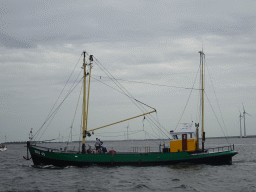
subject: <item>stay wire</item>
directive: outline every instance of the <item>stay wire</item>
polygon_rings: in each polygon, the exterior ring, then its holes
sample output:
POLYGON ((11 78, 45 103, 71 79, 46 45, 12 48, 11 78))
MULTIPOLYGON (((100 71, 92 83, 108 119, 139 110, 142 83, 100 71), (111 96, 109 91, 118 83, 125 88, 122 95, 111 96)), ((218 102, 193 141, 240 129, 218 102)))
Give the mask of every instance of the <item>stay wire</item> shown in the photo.
MULTIPOLYGON (((150 119, 150 123, 152 123, 159 129, 169 138, 168 135, 167 135, 158 127, 160 126, 164 129, 165 129, 166 132, 169 132, 160 124, 159 120, 155 120, 153 116, 151 115, 153 114, 148 114, 147 117, 148 117, 147 120, 150 119), (159 126, 153 121, 154 119, 159 125, 159 126), (152 117, 153 119, 153 120, 151 119, 152 117)), ((142 102, 139 101, 134 98, 132 98, 128 95, 126 93, 122 92, 115 88, 97 79, 92 77, 92 78, 101 83, 121 93, 132 99, 136 100, 137 102, 142 103, 142 102)), ((147 106, 155 110, 155 109, 143 103, 146 107, 147 106)), ((142 106, 141 107, 145 110, 142 106)), ((156 112, 157 114, 157 111, 156 112)))
POLYGON ((47 121, 51 118, 51 119, 47 126, 44 130, 39 139, 40 140, 43 135, 48 128, 50 124, 60 108, 63 103, 68 97, 71 93, 76 87, 83 79, 83 77, 77 84, 74 88, 73 86, 73 89, 67 94, 63 100, 59 105, 52 113, 49 117, 47 121))
MULTIPOLYGON (((80 80, 77 84, 76 86, 75 84, 82 71, 80 71, 80 72, 73 83, 66 96, 64 99, 55 110, 48 118, 46 121, 46 122, 52 117, 51 121, 49 122, 45 130, 47 129, 54 117, 58 111, 60 107, 65 100, 74 89, 81 81, 83 79, 80 79, 80 80)), ((41 136, 40 138, 41 138, 45 131, 44 131, 41 136)))
MULTIPOLYGON (((192 89, 191 90, 189 96, 183 111, 179 120, 175 128, 175 131, 180 123, 181 119, 182 118, 187 106, 191 96, 193 89, 192 89)), ((196 77, 195 79, 192 87, 193 88, 195 84, 199 70, 200 70, 201 63, 201 61, 197 72, 196 77)))
POLYGON ((228 144, 230 145, 230 144, 224 131, 220 123, 214 110, 210 101, 209 100, 209 99, 206 93, 205 94, 207 99, 213 112, 218 123, 224 135, 226 140, 227 140, 228 144))
POLYGON ((34 136, 36 139, 37 133, 38 135, 41 129, 46 123, 48 121, 51 114, 54 108, 63 92, 71 77, 81 58, 83 56, 81 55, 77 62, 77 63, 74 68, 68 79, 65 84, 55 103, 54 104, 46 118, 46 119, 42 125, 39 129, 35 134, 34 136))
MULTIPOLYGON (((134 103, 135 98, 122 86, 120 82, 110 74, 98 60, 94 57, 96 60, 97 61, 96 63, 95 61, 96 65, 98 61, 99 64, 98 65, 104 72, 109 78, 111 80, 121 89, 126 96, 128 96, 128 98, 130 98, 135 105, 143 112, 144 109, 146 111, 144 107, 140 105, 140 108, 139 106, 135 101, 134 103), (117 83, 122 87, 123 87, 124 90, 117 85, 117 83), (112 77, 111 79, 109 76, 109 75, 112 77), (113 80, 113 79, 116 81, 115 83, 113 80)), ((152 116, 152 114, 149 114, 147 115, 150 120, 153 124, 155 124, 156 127, 166 135, 159 127, 160 126, 156 125, 155 121, 154 123, 153 120, 150 118, 152 118, 156 121, 152 116)), ((159 122, 158 120, 158 123, 161 127, 165 129, 159 122)), ((149 106, 141 102, 140 103, 149 107, 149 106)), ((139 101, 137 100, 136 100, 137 102, 139 101)), ((155 110, 154 107, 153 109, 155 110)))
MULTIPOLYGON (((156 84, 144 82, 135 81, 120 79, 116 79, 118 80, 126 82, 137 83, 146 84, 156 86, 168 87, 180 89, 188 89, 199 90, 201 89, 192 88, 184 87, 172 86, 168 85, 156 84)), ((108 77, 99 76, 98 77, 106 78, 108 77)))
MULTIPOLYGON (((96 59, 96 62, 95 62, 108 77, 110 80, 112 80, 112 82, 116 84, 120 89, 121 90, 126 94, 124 95, 129 95, 128 99, 129 97, 133 103, 144 113, 144 112, 134 100, 135 98, 124 88, 126 87, 123 87, 121 83, 109 72, 107 70, 97 59, 98 58, 93 57, 96 59), (112 78, 109 77, 110 75, 112 78)), ((146 111, 145 108, 144 110, 146 111)), ((144 103, 143 105, 145 105, 144 103)))
MULTIPOLYGON (((207 66, 205 61, 205 65, 207 68, 208 73, 210 78, 210 82, 211 82, 215 97, 218 107, 218 108, 220 112, 222 121, 227 135, 228 135, 227 132, 227 130, 224 120, 220 106, 218 101, 215 89, 213 85, 212 79, 209 71, 208 64, 207 66)), ((226 136, 227 142, 228 140, 226 136)))
MULTIPOLYGON (((144 113, 145 112, 141 109, 144 109, 146 111, 143 107, 144 106, 139 105, 141 106, 139 107, 138 103, 134 102, 134 100, 135 98, 122 86, 120 82, 118 82, 118 80, 111 75, 98 60, 94 57, 96 61, 95 63, 99 66, 104 73, 109 77, 109 75, 113 78, 108 78, 112 80, 112 82, 116 84, 122 91, 127 97, 128 95, 128 99, 129 97, 133 103, 144 113)), ((146 115, 150 118, 149 119, 151 118, 149 117, 151 114, 146 115)), ((159 130, 159 127, 153 122, 157 127, 159 130)))
POLYGON ((128 94, 130 99, 144 114, 144 111, 140 108, 138 106, 134 101, 134 97, 124 88, 120 82, 118 82, 118 80, 111 74, 109 73, 111 72, 108 72, 106 68, 94 57, 96 61, 95 63, 99 66, 101 70, 110 78, 108 79, 112 80, 113 83, 116 84, 117 88, 118 86, 120 90, 122 90, 123 93, 128 96, 128 94), (109 76, 113 77, 111 79, 109 76))
POLYGON ((78 106, 80 99, 81 94, 83 86, 81 86, 81 88, 78 100, 76 107, 76 108, 73 120, 71 124, 71 128, 68 140, 68 142, 71 136, 72 138, 72 130, 75 118, 78 106))

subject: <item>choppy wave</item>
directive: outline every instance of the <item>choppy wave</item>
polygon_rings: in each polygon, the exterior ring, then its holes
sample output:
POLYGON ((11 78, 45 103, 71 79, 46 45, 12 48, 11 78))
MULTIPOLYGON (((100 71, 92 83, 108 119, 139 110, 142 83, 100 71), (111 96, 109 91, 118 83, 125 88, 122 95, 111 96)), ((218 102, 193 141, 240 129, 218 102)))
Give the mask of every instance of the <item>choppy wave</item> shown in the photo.
MULTIPOLYGON (((98 192, 105 191, 176 191, 256 191, 255 179, 256 181, 255 169, 256 157, 255 148, 256 138, 245 145, 239 145, 234 148, 239 152, 233 159, 233 165, 218 166, 202 165, 197 165, 189 163, 177 164, 178 165, 139 167, 127 166, 105 167, 99 166, 81 167, 67 166, 69 167, 41 166, 34 166, 31 161, 24 160, 23 157, 26 151, 22 145, 14 145, 8 146, 8 150, 0 154, 0 191, 93 191, 98 192)), ((241 141, 247 142, 249 140, 238 139, 233 141, 241 144, 241 141)), ((222 141, 218 138, 217 142, 222 141)), ((214 142, 213 138, 210 142, 214 142)))

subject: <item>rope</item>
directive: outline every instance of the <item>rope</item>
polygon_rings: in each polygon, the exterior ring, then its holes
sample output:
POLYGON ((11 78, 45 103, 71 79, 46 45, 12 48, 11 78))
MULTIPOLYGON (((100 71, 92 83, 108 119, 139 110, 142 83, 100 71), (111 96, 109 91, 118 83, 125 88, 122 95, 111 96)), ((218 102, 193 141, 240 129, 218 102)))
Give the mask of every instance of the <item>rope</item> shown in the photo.
MULTIPOLYGON (((159 120, 155 120, 154 117, 153 118, 152 114, 147 115, 147 118, 148 116, 147 120, 150 121, 148 122, 153 124, 159 129, 166 135, 159 127, 160 126, 165 129, 166 133, 167 132, 165 128, 159 123, 159 120), (159 126, 154 122, 155 121, 159 124, 159 126)), ((119 92, 134 100, 138 101, 136 102, 140 102, 140 103, 145 105, 155 110, 155 109, 137 100, 133 98, 132 98, 128 95, 123 92, 122 92, 111 86, 95 78, 92 78, 99 82, 119 92)), ((168 135, 167 137, 169 138, 168 135)))
MULTIPOLYGON (((191 89, 188 99, 184 108, 181 116, 175 128, 175 131, 180 123, 182 117, 185 111, 189 101, 190 97, 192 93, 193 89, 192 89, 191 89)), ((196 77, 193 84, 192 88, 194 87, 197 77, 201 64, 202 63, 200 63, 196 76, 196 77)), ((200 90, 199 88, 198 90, 200 90)))
POLYGON ((78 106, 81 94, 83 86, 81 86, 81 88, 78 100, 76 107, 75 113, 73 119, 72 123, 71 124, 71 128, 70 133, 68 138, 68 142, 69 141, 71 134, 72 136, 72 131, 73 125, 75 118, 78 106))
MULTIPOLYGON (((205 61, 205 65, 207 68, 208 73, 210 78, 210 82, 211 82, 215 97, 218 107, 218 108, 220 112, 222 121, 227 135, 228 135, 226 126, 224 120, 220 106, 218 101, 215 89, 213 85, 212 79, 210 73, 209 74, 208 64, 207 66, 205 61)), ((229 143, 229 142, 226 136, 225 137, 226 139, 228 143, 229 143)), ((223 129, 222 131, 224 132, 223 129)), ((225 133, 224 134, 225 136, 225 133)))
MULTIPOLYGON (((48 121, 50 117, 51 119, 47 126, 43 132, 39 139, 40 140, 42 136, 45 132, 49 126, 54 117, 57 113, 63 103, 71 93, 76 87, 80 82, 82 79, 81 79, 74 88, 70 91, 59 105, 51 115, 48 119, 48 121)), ((40 130, 42 128, 41 126, 40 130)))
MULTIPOLYGON (((113 78, 108 78, 121 89, 123 93, 124 94, 129 98, 130 98, 133 103, 144 113, 143 110, 147 111, 140 105, 139 107, 138 103, 134 102, 135 100, 133 96, 119 83, 117 79, 113 77, 95 57, 94 57, 96 61, 95 63, 99 66, 102 71, 109 77, 109 75, 113 78)), ((151 115, 147 115, 150 121, 159 129, 161 129, 157 126, 156 122, 155 124, 151 118, 153 117, 151 115)), ((163 132, 162 129, 161 131, 163 132)), ((140 104, 142 104, 141 102, 140 104)))
POLYGON ((205 94, 208 101, 214 114, 221 129, 228 143, 230 144, 228 140, 226 135, 225 134, 224 130, 223 130, 221 125, 214 110, 213 109, 213 108, 209 100, 207 95, 205 94))
POLYGON ((46 119, 42 125, 36 133, 35 133, 34 137, 36 140, 37 135, 37 133, 38 135, 41 129, 46 123, 49 119, 53 110, 59 99, 64 90, 72 75, 80 60, 82 56, 83 55, 81 55, 77 62, 77 63, 69 77, 64 86, 56 101, 50 111, 47 117, 46 118, 46 119))
MULTIPOLYGON (((168 85, 156 84, 144 82, 135 81, 127 80, 119 79, 115 79, 118 80, 119 80, 127 82, 136 83, 147 84, 155 86, 159 86, 168 87, 180 89, 188 89, 199 90, 201 89, 197 89, 192 87, 193 88, 184 87, 172 86, 168 85)), ((97 77, 103 78, 107 78, 109 77, 98 76, 94 76, 97 77)))

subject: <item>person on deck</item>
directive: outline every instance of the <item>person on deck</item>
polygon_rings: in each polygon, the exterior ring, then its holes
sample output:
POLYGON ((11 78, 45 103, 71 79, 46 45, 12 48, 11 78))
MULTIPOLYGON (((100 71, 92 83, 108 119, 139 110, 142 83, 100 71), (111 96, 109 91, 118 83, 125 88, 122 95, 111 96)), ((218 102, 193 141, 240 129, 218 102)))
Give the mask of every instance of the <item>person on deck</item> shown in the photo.
POLYGON ((100 141, 97 137, 96 140, 95 146, 97 152, 99 150, 101 146, 100 141))
POLYGON ((103 143, 102 140, 101 142, 99 138, 100 145, 101 147, 103 143))

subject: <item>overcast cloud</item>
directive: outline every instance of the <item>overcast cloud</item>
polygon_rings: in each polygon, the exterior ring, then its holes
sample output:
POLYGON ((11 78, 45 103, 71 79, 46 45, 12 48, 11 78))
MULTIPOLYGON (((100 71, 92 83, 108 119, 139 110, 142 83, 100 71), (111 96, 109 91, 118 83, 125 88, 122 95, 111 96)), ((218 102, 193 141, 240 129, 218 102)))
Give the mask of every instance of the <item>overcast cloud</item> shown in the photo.
MULTIPOLYGON (((225 124, 224 132, 230 136, 239 135, 239 109, 242 113, 242 102, 247 112, 253 117, 246 116, 247 135, 256 135, 255 123, 256 109, 255 97, 256 89, 256 70, 255 63, 256 41, 255 37, 256 25, 255 1, 236 1, 232 0, 222 1, 194 1, 190 0, 182 1, 153 1, 147 0, 137 1, 63 1, 1 0, 0 5, 0 79, 1 83, 0 96, 0 143, 5 141, 3 136, 7 135, 7 141, 24 141, 28 139, 29 130, 33 127, 35 131, 40 128, 77 63, 79 62, 67 87, 70 87, 81 69, 82 64, 81 53, 85 50, 103 64, 106 69, 123 84, 134 97, 157 109, 159 121, 168 131, 174 129, 181 118, 182 122, 197 122, 198 92, 193 92, 187 108, 182 118, 182 113, 190 93, 189 89, 178 89, 173 87, 192 87, 198 71, 199 63, 199 56, 198 51, 203 48, 206 55, 207 72, 206 81, 206 94, 210 101, 206 100, 206 120, 205 127, 207 136, 224 136, 211 108, 211 104, 221 124, 222 120, 215 97, 216 93, 225 124), (126 81, 134 81, 154 84, 167 85, 170 87, 150 85, 126 81), (214 89, 210 86, 212 81, 214 89)), ((124 100, 123 96, 115 96, 93 78, 92 87, 90 122, 89 126, 93 128, 141 113, 133 109, 129 101, 124 100)), ((63 112, 58 113, 59 120, 53 121, 41 139, 48 139, 57 138, 60 132, 66 138, 73 117, 78 96, 74 94, 66 101, 71 103, 62 107, 63 112)), ((96 79, 107 83, 109 82, 96 65, 93 69, 93 74, 96 79)), ((129 122, 131 130, 142 130, 142 119, 129 122)), ((126 122, 118 127, 106 129, 98 133, 110 131, 125 131, 126 122)), ((114 137, 100 136, 104 139, 124 139, 124 136, 114 137)), ((79 123, 74 129, 74 135, 79 135, 79 123)), ((154 134, 149 124, 145 124, 145 128, 149 128, 149 132, 154 134)), ((74 92, 80 93, 80 84, 74 92)), ((138 138, 145 135, 131 136, 129 138, 138 138)), ((199 85, 198 78, 195 85, 199 85)))

